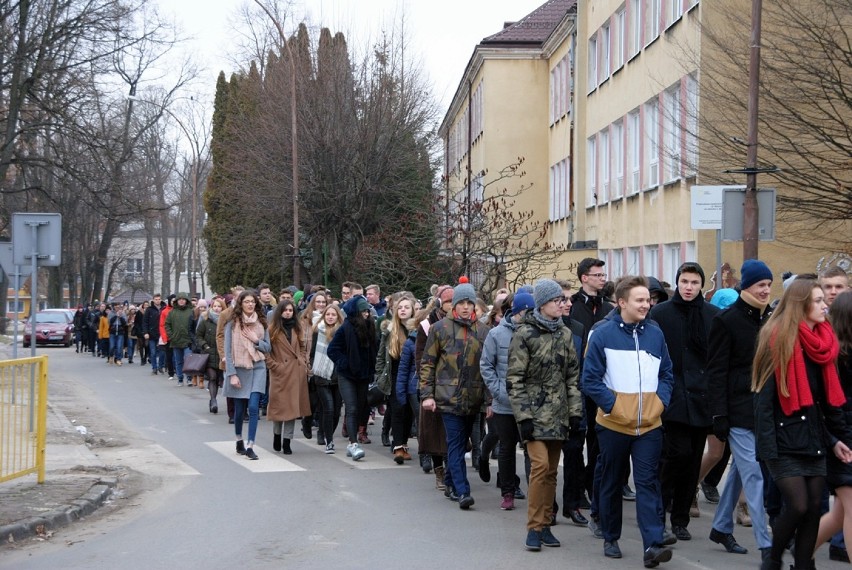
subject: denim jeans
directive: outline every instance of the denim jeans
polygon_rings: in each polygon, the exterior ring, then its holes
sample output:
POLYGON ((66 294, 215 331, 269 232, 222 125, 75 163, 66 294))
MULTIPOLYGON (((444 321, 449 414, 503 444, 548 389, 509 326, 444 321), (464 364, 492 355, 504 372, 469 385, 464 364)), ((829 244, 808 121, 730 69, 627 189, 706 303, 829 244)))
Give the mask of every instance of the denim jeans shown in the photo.
POLYGON ((331 443, 335 432, 338 426, 342 401, 341 395, 337 385, 330 385, 326 386, 317 386, 317 391, 321 404, 319 408, 321 416, 320 421, 320 426, 324 435, 326 443, 331 443))
POLYGON ((120 334, 111 334, 109 340, 109 354, 114 360, 119 361, 123 358, 124 341, 124 336, 120 334))
POLYGON ((663 509, 660 482, 658 475, 663 440, 661 428, 654 429, 638 436, 624 434, 596 425, 600 453, 597 464, 601 466, 601 478, 598 502, 601 527, 605 541, 610 542, 621 538, 623 505, 622 492, 624 481, 625 464, 633 460, 633 475, 636 492, 636 511, 638 525, 643 543, 643 549, 661 545, 663 540, 663 509))
POLYGON ((451 485, 459 496, 470 494, 470 487, 467 477, 465 459, 466 446, 472 432, 477 415, 461 416, 449 413, 442 413, 447 441, 447 471, 451 485))
POLYGON ((248 428, 248 444, 254 443, 256 437, 258 422, 260 398, 262 394, 259 392, 252 392, 249 399, 241 398, 233 398, 235 408, 234 415, 234 419, 235 433, 238 438, 242 439, 243 419, 247 409, 249 415, 248 428))
POLYGON ((764 494, 763 475, 755 454, 755 439, 753 431, 748 429, 734 427, 730 429, 728 440, 733 458, 713 521, 713 528, 722 533, 734 533, 734 511, 741 491, 745 486, 745 496, 752 521, 756 544, 760 549, 771 547, 772 543, 767 527, 764 506, 764 494))
POLYGON ((149 354, 149 359, 152 367, 152 371, 156 371, 160 368, 165 368, 165 353, 159 345, 157 340, 150 339, 148 340, 149 354))
POLYGON ((355 443, 357 439, 359 420, 364 415, 364 411, 369 411, 367 403, 367 398, 369 382, 353 380, 340 375, 339 380, 339 389, 345 408, 345 416, 346 426, 350 443, 355 443))
POLYGON ((183 382, 184 378, 183 371, 183 366, 184 360, 187 355, 191 353, 190 347, 185 347, 183 348, 172 348, 172 352, 178 383, 183 382))
POLYGON ((127 339, 127 348, 128 362, 132 362, 134 355, 136 347, 136 338, 130 335, 127 339))

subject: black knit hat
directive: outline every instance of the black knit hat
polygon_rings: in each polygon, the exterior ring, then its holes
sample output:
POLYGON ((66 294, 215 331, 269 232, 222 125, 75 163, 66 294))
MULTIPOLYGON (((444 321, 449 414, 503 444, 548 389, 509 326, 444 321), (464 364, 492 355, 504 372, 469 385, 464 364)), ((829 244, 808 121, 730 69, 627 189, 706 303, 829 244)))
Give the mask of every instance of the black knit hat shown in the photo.
POLYGON ((680 265, 676 273, 675 286, 676 287, 679 280, 680 275, 684 272, 695 273, 699 274, 701 278, 701 286, 703 290, 705 283, 705 274, 703 268, 696 262, 691 261, 687 261, 680 265))

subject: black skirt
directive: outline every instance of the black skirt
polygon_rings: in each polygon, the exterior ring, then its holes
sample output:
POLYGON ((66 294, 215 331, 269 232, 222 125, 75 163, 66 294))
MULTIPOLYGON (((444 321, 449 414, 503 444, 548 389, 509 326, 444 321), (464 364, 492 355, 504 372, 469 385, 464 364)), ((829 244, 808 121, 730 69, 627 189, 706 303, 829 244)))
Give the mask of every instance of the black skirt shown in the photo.
POLYGON ((827 483, 829 488, 833 490, 845 486, 852 486, 852 464, 843 463, 831 453, 827 461, 827 483))
POLYGON ((765 462, 773 480, 776 480, 789 477, 811 477, 820 476, 825 477, 827 472, 825 457, 819 457, 792 455, 783 455, 778 458, 766 460, 765 462))

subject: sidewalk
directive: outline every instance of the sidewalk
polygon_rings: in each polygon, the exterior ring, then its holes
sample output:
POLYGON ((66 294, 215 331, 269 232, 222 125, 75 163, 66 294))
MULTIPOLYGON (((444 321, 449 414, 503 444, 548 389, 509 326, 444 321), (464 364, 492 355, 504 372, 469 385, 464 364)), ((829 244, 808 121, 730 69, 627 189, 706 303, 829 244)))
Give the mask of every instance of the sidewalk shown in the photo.
MULTIPOLYGON (((119 472, 105 465, 86 445, 84 437, 62 412, 48 402, 46 458, 46 475, 44 484, 38 485, 35 474, 0 483, 0 540, 4 544, 14 543, 33 538, 45 539, 50 537, 53 531, 92 513, 108 500, 118 483, 119 472)), ((0 359, 11 359, 11 351, 8 345, 0 345, 0 359)))

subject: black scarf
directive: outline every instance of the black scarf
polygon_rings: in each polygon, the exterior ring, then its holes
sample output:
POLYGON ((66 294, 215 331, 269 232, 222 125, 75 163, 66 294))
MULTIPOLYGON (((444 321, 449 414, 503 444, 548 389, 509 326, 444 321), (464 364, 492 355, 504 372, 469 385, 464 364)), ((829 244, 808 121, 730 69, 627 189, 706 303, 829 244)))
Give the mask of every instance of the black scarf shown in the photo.
POLYGON ((685 314, 687 319, 688 335, 687 341, 688 347, 696 353, 702 360, 706 360, 708 339, 702 312, 703 306, 705 301, 700 291, 697 296, 691 301, 685 301, 681 296, 678 290, 676 290, 671 300, 678 310, 685 314))
POLYGON ((288 342, 292 342, 292 331, 295 325, 296 321, 295 317, 285 318, 282 317, 281 323, 282 325, 282 329, 285 334, 287 338, 288 342))
POLYGON ((596 314, 602 306, 603 302, 603 298, 600 294, 592 296, 587 294, 585 291, 580 291, 584 299, 584 303, 590 308, 593 314, 596 314))

